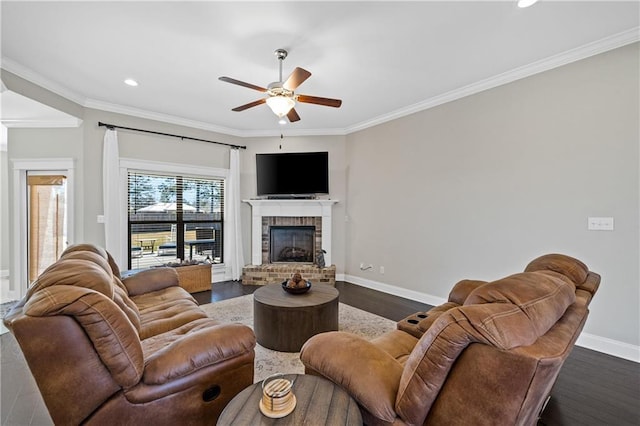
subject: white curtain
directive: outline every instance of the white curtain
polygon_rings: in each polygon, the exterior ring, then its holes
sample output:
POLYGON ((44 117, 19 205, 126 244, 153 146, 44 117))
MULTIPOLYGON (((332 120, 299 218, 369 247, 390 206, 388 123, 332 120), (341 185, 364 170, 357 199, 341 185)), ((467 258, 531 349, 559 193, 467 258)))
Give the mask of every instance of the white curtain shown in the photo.
POLYGON ((224 251, 225 255, 225 261, 228 265, 231 273, 232 280, 240 280, 242 273, 242 269, 244 265, 240 213, 240 190, 239 149, 230 149, 230 171, 227 186, 225 205, 227 219, 225 225, 227 232, 224 251))
POLYGON ((119 189, 119 155, 117 133, 115 129, 107 129, 104 137, 103 154, 103 207, 105 238, 105 248, 112 256, 116 262, 120 266, 124 265, 123 260, 120 222, 121 212, 119 189))

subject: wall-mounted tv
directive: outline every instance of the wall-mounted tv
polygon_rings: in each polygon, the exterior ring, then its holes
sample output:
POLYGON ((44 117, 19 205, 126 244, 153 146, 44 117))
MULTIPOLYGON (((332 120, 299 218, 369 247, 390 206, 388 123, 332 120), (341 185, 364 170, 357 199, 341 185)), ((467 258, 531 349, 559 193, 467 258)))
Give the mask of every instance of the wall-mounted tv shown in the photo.
POLYGON ((272 153, 256 154, 257 195, 273 198, 285 198, 312 197, 319 194, 329 194, 328 152, 297 152, 295 153, 272 153))

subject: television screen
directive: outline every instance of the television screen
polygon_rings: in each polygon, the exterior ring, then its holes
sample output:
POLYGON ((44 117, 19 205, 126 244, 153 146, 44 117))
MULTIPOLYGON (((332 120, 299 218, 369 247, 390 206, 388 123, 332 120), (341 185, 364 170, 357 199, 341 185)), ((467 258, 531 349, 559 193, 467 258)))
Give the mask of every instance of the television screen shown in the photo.
POLYGON ((297 153, 280 153, 256 154, 257 196, 274 196, 285 197, 306 196, 318 194, 329 194, 328 152, 301 152, 297 153))

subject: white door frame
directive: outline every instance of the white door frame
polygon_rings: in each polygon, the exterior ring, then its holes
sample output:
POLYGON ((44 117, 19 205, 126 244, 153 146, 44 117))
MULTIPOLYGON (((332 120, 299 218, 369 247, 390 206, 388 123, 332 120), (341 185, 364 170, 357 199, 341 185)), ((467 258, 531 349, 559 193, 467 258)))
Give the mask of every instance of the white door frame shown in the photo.
POLYGON ((75 222, 74 218, 75 204, 74 200, 75 190, 74 182, 75 160, 71 158, 42 158, 40 159, 11 159, 13 171, 13 213, 11 230, 13 243, 12 247, 13 265, 8 296, 15 300, 21 299, 26 293, 28 287, 27 242, 28 231, 27 216, 27 171, 60 171, 65 173, 67 177, 67 235, 69 245, 74 243, 75 222))

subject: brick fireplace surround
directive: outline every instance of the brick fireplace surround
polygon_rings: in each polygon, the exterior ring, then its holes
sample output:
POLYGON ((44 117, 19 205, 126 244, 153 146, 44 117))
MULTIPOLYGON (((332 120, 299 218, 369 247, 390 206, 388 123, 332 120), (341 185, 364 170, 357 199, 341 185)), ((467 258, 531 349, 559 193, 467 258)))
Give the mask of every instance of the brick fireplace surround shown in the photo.
POLYGON ((242 200, 252 205, 252 232, 251 236, 252 258, 252 264, 243 267, 242 284, 262 285, 281 282, 291 277, 294 273, 299 272, 306 279, 314 283, 318 282, 335 285, 336 267, 331 262, 332 207, 338 200, 316 199, 318 200, 242 200), (269 263, 269 226, 315 226, 315 242, 316 250, 325 249, 325 268, 319 269, 316 265, 305 263, 269 263))

